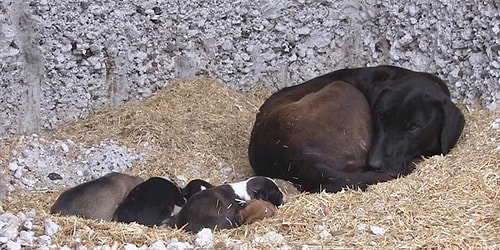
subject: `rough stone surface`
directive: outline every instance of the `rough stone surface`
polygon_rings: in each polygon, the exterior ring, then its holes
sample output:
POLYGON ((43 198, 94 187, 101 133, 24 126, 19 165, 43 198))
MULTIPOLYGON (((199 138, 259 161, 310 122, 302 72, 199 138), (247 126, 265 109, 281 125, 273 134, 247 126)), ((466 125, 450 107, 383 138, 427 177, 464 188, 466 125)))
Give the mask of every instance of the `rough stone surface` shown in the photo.
POLYGON ((283 0, 195 1, 137 1, 86 1, 7 0, 0 2, 0 126, 0 138, 17 133, 30 133, 52 128, 63 121, 85 117, 103 108, 116 106, 126 102, 145 98, 177 77, 207 76, 214 77, 239 90, 249 90, 261 83, 277 88, 298 83, 339 68, 383 64, 391 64, 435 73, 447 81, 455 99, 466 104, 477 101, 491 109, 499 108, 500 90, 500 11, 497 0, 456 2, 447 0, 412 1, 366 0, 316 1, 310 0, 288 1, 283 0))
POLYGON ((123 146, 119 146, 113 142, 103 142, 98 146, 88 148, 82 145, 75 143, 70 140, 62 141, 58 140, 50 141, 46 140, 35 135, 29 136, 21 136, 18 141, 16 146, 11 153, 14 160, 7 164, 9 172, 6 176, 11 180, 2 184, 6 186, 7 192, 16 188, 22 188, 28 190, 56 190, 77 185, 84 182, 101 177, 110 172, 122 172, 131 167, 133 163, 144 164, 146 159, 146 155, 138 154, 123 146), (72 158, 68 155, 76 155, 72 158))

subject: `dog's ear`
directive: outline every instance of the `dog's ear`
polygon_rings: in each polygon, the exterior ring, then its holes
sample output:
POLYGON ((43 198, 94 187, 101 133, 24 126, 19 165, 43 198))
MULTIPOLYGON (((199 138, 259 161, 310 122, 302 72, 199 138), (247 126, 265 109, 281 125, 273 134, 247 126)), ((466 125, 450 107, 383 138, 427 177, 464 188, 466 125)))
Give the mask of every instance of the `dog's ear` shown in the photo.
POLYGON ((175 192, 174 197, 175 197, 174 204, 182 207, 183 206, 185 205, 186 201, 186 199, 184 193, 182 189, 178 187, 175 187, 178 189, 174 190, 178 192, 175 192))
POLYGON ((261 188, 257 188, 252 191, 253 192, 253 196, 252 199, 258 199, 267 200, 268 198, 268 193, 262 189, 261 188))
POLYGON ((465 124, 465 120, 463 115, 459 109, 447 98, 443 103, 443 108, 444 122, 443 127, 441 133, 441 150, 443 154, 447 154, 450 150, 450 149, 454 147, 460 136, 463 130, 465 124))
POLYGON ((283 199, 283 194, 278 188, 270 190, 259 189, 254 191, 254 195, 255 194, 253 199, 259 199, 270 202, 271 203, 276 206, 280 206, 280 205, 284 204, 283 199))

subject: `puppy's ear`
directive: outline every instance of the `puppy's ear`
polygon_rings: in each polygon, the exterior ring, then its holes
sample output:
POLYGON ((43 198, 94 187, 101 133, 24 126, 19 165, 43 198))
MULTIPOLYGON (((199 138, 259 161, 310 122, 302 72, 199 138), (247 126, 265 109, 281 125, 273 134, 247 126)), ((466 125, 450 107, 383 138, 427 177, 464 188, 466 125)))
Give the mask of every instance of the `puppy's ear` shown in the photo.
POLYGON ((283 193, 279 190, 279 188, 274 189, 276 190, 257 190, 255 193, 255 199, 259 199, 270 202, 271 203, 276 206, 279 206, 284 204, 283 197, 284 197, 283 193))
POLYGON ((258 199, 267 200, 268 198, 268 193, 264 190, 260 188, 259 188, 252 190, 253 194, 253 195, 252 199, 258 199))
POLYGON ((179 206, 181 207, 185 205, 186 201, 186 199, 184 193, 182 189, 177 187, 176 193, 175 191, 174 198, 175 196, 174 204, 179 206))
POLYGON ((463 130, 465 124, 465 120, 463 115, 459 109, 448 99, 443 102, 443 108, 444 122, 443 127, 441 133, 441 150, 443 154, 447 154, 450 150, 450 149, 454 147, 460 136, 463 130))
POLYGON ((180 195, 177 197, 176 198, 176 199, 174 203, 176 204, 174 205, 177 205, 181 207, 185 205, 186 201, 186 198, 184 196, 180 195))

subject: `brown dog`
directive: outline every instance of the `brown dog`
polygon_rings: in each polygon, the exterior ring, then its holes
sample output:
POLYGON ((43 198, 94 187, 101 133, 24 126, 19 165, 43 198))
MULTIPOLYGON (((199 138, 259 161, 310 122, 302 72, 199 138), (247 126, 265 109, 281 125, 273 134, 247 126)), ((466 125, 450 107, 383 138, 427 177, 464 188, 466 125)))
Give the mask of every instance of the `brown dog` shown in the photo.
POLYGON ((259 199, 255 200, 250 200, 247 204, 243 209, 239 211, 238 216, 238 220, 240 225, 246 224, 250 224, 260 220, 274 216, 277 211, 276 206, 269 202, 262 200, 259 199))
POLYGON ((368 185, 363 178, 354 175, 366 172, 365 167, 372 136, 372 120, 369 106, 363 94, 350 84, 340 81, 334 81, 321 86, 312 85, 301 85, 286 89, 271 96, 262 106, 257 116, 252 133, 249 148, 249 156, 251 164, 256 174, 285 179, 298 184, 303 191, 317 192, 324 188, 333 192, 350 185, 368 185), (345 175, 351 175, 348 179, 345 175))
POLYGON ((449 92, 445 83, 436 76, 422 72, 417 72, 393 66, 372 67, 338 70, 295 86, 289 87, 275 93, 265 101, 256 117, 249 144, 249 159, 252 167, 257 175, 286 179, 300 186, 303 191, 316 192, 325 189, 330 192, 336 192, 346 187, 365 188, 371 184, 392 179, 411 172, 415 162, 422 156, 429 156, 437 154, 447 154, 457 141, 463 129, 464 123, 463 115, 451 101, 449 92))
POLYGON ((112 172, 102 177, 76 186, 63 192, 50 209, 50 214, 73 215, 90 219, 110 221, 115 211, 118 206, 132 189, 143 181, 140 177, 136 177, 116 172, 112 172))

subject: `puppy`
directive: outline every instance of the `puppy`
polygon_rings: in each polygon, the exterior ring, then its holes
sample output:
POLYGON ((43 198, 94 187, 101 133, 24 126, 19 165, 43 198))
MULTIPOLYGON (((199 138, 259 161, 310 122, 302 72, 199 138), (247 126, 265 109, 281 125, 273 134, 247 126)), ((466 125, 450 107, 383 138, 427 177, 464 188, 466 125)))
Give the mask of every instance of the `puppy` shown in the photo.
POLYGON ((195 194, 199 192, 207 189, 213 187, 213 185, 203 180, 199 179, 193 179, 195 180, 191 180, 183 189, 183 195, 187 201, 187 199, 188 199, 195 194))
POLYGON ((175 212, 176 206, 181 207, 185 204, 185 200, 182 194, 182 191, 177 185, 170 181, 159 177, 152 177, 134 188, 117 208, 113 217, 115 221, 128 223, 133 222, 149 226, 154 226, 158 225, 164 220, 172 216, 175 212))
POLYGON ((256 200, 252 200, 248 202, 246 206, 238 212, 238 223, 241 225, 246 224, 250 224, 260 220, 274 216, 277 211, 277 207, 269 202, 258 199, 256 200))
POLYGON ((280 179, 273 179, 280 189, 284 195, 284 203, 287 203, 290 197, 300 194, 300 192, 296 186, 291 182, 286 180, 280 179))
POLYGON ((283 205, 283 193, 272 179, 258 176, 250 178, 245 181, 229 184, 225 184, 206 189, 193 195, 186 203, 179 213, 168 220, 164 223, 174 227, 183 227, 186 231, 197 232, 203 228, 220 229, 225 229, 238 227, 241 223, 239 217, 239 211, 243 209, 248 201, 255 199, 259 199, 267 201, 276 206, 283 205))
POLYGON ((107 221, 111 220, 116 209, 130 191, 144 180, 140 178, 116 172, 112 172, 102 177, 79 185, 65 191, 61 194, 53 205, 50 210, 50 214, 72 215, 79 216, 84 218, 107 221))

